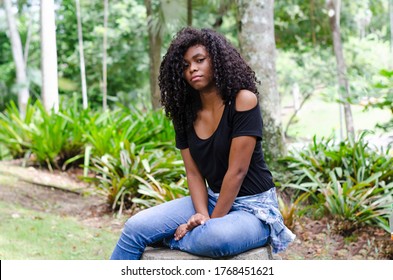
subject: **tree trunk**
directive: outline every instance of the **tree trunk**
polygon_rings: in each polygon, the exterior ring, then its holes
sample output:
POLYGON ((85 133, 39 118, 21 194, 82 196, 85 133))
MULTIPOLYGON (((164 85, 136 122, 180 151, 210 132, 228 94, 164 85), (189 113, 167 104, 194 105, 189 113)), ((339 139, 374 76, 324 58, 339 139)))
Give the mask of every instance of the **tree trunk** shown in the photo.
POLYGON ((228 10, 230 7, 230 1, 221 0, 219 4, 218 10, 217 17, 215 21, 212 26, 216 29, 220 27, 223 23, 223 18, 228 11, 228 10))
POLYGON ((56 30, 55 19, 54 0, 41 0, 41 16, 40 14, 41 22, 41 60, 42 82, 42 98, 45 109, 49 112, 52 108, 56 112, 58 112, 59 106, 58 81, 57 53, 56 40, 56 30))
POLYGON ((389 8, 390 26, 390 67, 393 68, 393 0, 389 0, 389 8))
POLYGON ((310 13, 310 25, 312 37, 313 46, 316 46, 317 40, 316 40, 315 23, 315 18, 314 14, 315 10, 315 5, 314 0, 310 0, 309 15, 310 13))
POLYGON ((334 50, 336 58, 337 68, 339 87, 339 91, 340 99, 343 103, 345 120, 346 126, 347 138, 351 135, 354 136, 354 127, 351 109, 349 102, 348 104, 349 92, 349 86, 347 78, 347 72, 345 60, 343 54, 343 50, 342 46, 341 37, 340 27, 337 21, 338 14, 337 13, 336 4, 335 0, 327 0, 327 6, 329 14, 330 27, 332 32, 334 50))
POLYGON ((4 5, 8 23, 9 29, 9 34, 11 42, 13 59, 15 64, 16 72, 17 84, 19 89, 18 92, 18 104, 20 115, 23 119, 26 114, 26 107, 28 102, 29 96, 28 84, 26 72, 26 68, 25 61, 23 55, 22 45, 20 36, 18 32, 16 22, 14 16, 12 12, 12 5, 11 0, 4 0, 4 5))
POLYGON ((103 78, 102 82, 103 100, 103 110, 106 111, 107 107, 107 34, 108 14, 108 0, 104 0, 104 26, 103 43, 103 47, 102 72, 103 78))
POLYGON ((33 22, 33 11, 32 13, 33 8, 31 6, 30 9, 28 23, 28 27, 25 44, 23 56, 24 58, 24 63, 26 68, 27 68, 28 62, 28 58, 30 45, 32 34, 32 29, 34 25, 33 22))
POLYGON ((187 0, 187 24, 188 26, 192 26, 192 0, 187 0))
POLYGON ((275 61, 276 53, 276 49, 274 33, 274 27, 273 8, 274 0, 251 0, 253 1, 238 0, 239 18, 240 18, 239 27, 239 40, 241 48, 241 52, 245 59, 256 74, 261 83, 259 87, 260 97, 259 97, 264 125, 263 130, 263 145, 266 160, 272 164, 274 160, 285 154, 284 136, 282 131, 280 98, 277 87, 275 61))
POLYGON ((151 21, 153 14, 152 5, 151 0, 145 0, 146 11, 148 20, 149 47, 150 69, 150 82, 151 100, 153 109, 157 109, 160 108, 160 92, 158 84, 159 69, 161 61, 161 50, 162 40, 159 31, 155 32, 151 23, 151 21))
POLYGON ((80 1, 76 0, 77 21, 78 29, 78 37, 79 47, 80 65, 81 79, 82 91, 83 109, 87 109, 88 105, 87 90, 86 80, 85 67, 84 55, 83 38, 80 7, 80 1))

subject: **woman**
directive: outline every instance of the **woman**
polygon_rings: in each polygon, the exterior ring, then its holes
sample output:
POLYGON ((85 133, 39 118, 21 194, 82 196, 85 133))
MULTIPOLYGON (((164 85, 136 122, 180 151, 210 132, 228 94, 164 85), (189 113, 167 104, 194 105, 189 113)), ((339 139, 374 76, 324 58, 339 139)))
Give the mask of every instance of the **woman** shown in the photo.
POLYGON ((171 201, 140 212, 128 220, 111 258, 116 259, 139 259, 147 245, 162 242, 169 247, 194 254, 216 258, 233 255, 270 243, 275 253, 284 250, 295 237, 284 225, 279 210, 272 176, 265 163, 261 147, 262 121, 258 100, 255 74, 244 61, 236 49, 221 35, 210 29, 200 30, 188 27, 181 30, 173 40, 162 62, 160 69, 159 83, 161 91, 161 101, 167 115, 173 122, 176 133, 176 147, 180 150, 185 167, 190 196, 171 201))

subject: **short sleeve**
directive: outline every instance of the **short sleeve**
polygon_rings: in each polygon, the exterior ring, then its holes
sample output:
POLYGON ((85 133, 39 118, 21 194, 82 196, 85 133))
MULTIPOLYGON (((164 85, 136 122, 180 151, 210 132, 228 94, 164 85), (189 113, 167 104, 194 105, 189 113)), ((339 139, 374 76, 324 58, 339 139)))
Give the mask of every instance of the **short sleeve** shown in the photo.
POLYGON ((186 130, 179 131, 181 130, 175 130, 175 134, 176 148, 181 149, 185 149, 189 147, 187 135, 185 131, 186 130))
POLYGON ((233 107, 232 129, 233 127, 232 134, 232 138, 240 136, 256 136, 258 141, 262 139, 262 129, 263 123, 260 108, 258 103, 254 108, 246 111, 236 111, 233 107))

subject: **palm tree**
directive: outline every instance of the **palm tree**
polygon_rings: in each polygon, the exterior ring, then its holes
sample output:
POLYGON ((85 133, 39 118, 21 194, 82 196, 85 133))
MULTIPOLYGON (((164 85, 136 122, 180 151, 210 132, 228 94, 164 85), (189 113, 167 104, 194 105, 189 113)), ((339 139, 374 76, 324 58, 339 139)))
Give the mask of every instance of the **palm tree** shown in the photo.
POLYGON ((12 12, 12 5, 11 0, 4 0, 4 6, 7 18, 8 25, 9 29, 9 34, 11 42, 13 58, 15 64, 17 80, 18 88, 18 101, 19 111, 22 118, 24 118, 29 97, 28 82, 26 72, 26 65, 23 53, 22 45, 20 35, 17 29, 16 21, 12 12))
POLYGON ((56 34, 54 0, 41 0, 41 12, 40 16, 41 20, 41 60, 42 82, 42 98, 45 109, 49 112, 52 108, 56 113, 59 109, 58 77, 57 57, 56 34))
POLYGON ((150 0, 145 0, 146 13, 148 25, 147 25, 149 37, 149 48, 150 70, 150 82, 151 100, 153 109, 158 109, 160 106, 160 93, 158 83, 159 68, 161 63, 161 55, 162 39, 165 33, 169 31, 169 26, 175 26, 184 25, 186 21, 186 17, 188 13, 185 1, 183 0, 172 0, 160 1, 160 4, 157 10, 153 10, 152 1, 150 0))

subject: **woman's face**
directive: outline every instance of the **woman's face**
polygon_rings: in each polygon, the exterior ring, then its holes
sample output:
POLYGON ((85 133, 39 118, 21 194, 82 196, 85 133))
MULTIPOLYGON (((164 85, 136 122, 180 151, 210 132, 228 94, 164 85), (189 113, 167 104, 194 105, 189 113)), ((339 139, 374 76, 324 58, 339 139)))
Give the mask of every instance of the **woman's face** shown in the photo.
POLYGON ((201 45, 196 45, 189 48, 184 55, 184 63, 183 74, 188 84, 196 90, 201 91, 208 90, 215 86, 213 79, 213 69, 211 59, 205 47, 201 45))

